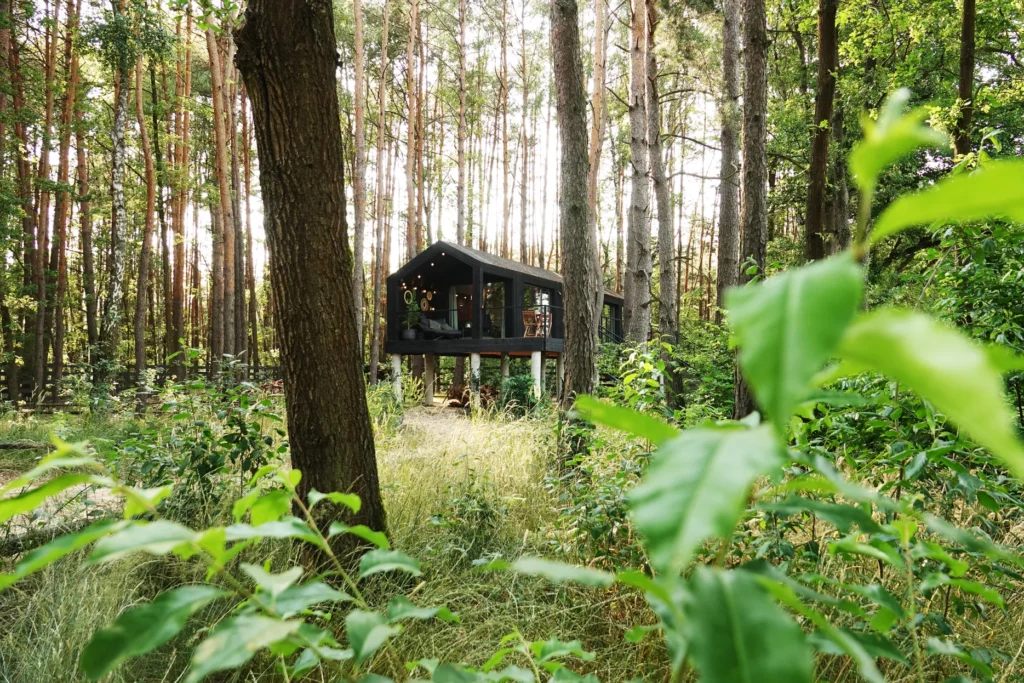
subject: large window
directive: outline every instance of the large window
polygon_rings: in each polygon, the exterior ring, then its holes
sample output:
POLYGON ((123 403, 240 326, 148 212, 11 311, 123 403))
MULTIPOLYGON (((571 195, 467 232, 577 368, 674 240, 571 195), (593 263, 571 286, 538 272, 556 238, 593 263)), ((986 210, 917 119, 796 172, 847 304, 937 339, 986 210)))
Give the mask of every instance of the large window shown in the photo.
POLYGON ((552 332, 553 320, 551 305, 551 290, 534 285, 526 284, 523 291, 522 314, 524 336, 531 337, 550 337, 552 332))
POLYGON ((506 282, 501 280, 495 280, 484 283, 483 294, 484 307, 482 319, 482 336, 488 338, 505 338, 506 306, 506 282))

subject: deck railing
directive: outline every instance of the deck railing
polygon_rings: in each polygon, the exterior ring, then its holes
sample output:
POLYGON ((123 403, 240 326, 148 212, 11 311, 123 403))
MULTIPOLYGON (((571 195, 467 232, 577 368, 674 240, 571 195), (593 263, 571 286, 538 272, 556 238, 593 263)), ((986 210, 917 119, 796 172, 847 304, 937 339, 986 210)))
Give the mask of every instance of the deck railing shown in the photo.
MULTIPOLYGON (((556 319, 560 317, 561 309, 548 305, 528 305, 524 306, 484 306, 481 311, 481 326, 479 338, 490 339, 529 338, 551 338, 557 335, 556 319)), ((473 311, 435 308, 417 313, 400 310, 389 329, 397 330, 397 338, 390 341, 416 339, 446 339, 475 338, 472 316, 473 311)))

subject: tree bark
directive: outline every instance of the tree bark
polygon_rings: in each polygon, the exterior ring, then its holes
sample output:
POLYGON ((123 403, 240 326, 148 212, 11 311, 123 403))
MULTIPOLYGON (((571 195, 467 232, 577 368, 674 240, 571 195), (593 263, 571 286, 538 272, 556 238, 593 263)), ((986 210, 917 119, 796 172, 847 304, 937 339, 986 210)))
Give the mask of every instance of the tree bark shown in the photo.
MULTIPOLYGON (((744 42, 743 61, 745 78, 744 82, 742 202, 741 213, 743 262, 750 260, 757 264, 759 276, 763 276, 766 256, 767 228, 767 125, 767 66, 768 40, 764 0, 744 0, 743 33, 744 42)), ((734 392, 734 417, 740 419, 754 410, 754 397, 736 365, 734 392)), ((741 271, 740 280, 744 283, 751 278, 741 271)))
POLYGON ((75 37, 78 31, 79 13, 74 0, 68 0, 64 56, 67 72, 67 80, 62 108, 59 153, 58 184, 59 189, 56 195, 55 248, 57 256, 57 284, 54 298, 53 375, 55 390, 63 375, 65 331, 64 302, 67 288, 67 234, 71 197, 68 189, 70 170, 70 144, 73 120, 76 108, 79 79, 79 64, 73 49, 75 37))
POLYGON ((665 341, 676 343, 676 327, 678 296, 675 284, 675 265, 673 257, 674 233, 670 187, 662 151, 661 123, 661 105, 657 87, 658 66, 655 50, 655 32, 658 21, 655 0, 647 0, 647 109, 650 164, 658 216, 659 293, 659 334, 665 341))
MULTIPOLYGON (((372 429, 367 408, 353 302, 352 257, 343 224, 344 162, 336 77, 337 53, 332 2, 328 0, 250 0, 243 25, 236 31, 237 58, 252 104, 254 128, 260 159, 260 181, 266 208, 266 232, 270 254, 271 284, 276 302, 292 464, 304 474, 298 493, 304 498, 313 487, 322 491, 351 491, 361 496, 362 508, 351 520, 378 530, 385 529, 385 514, 380 495, 372 429)), ((342 545, 349 537, 338 537, 342 545)))
MULTIPOLYGON (((184 310, 185 306, 185 262, 186 258, 185 211, 187 200, 186 184, 183 177, 175 189, 175 198, 173 202, 173 245, 172 304, 173 336, 170 348, 172 353, 176 354, 174 362, 175 374, 179 381, 185 381, 185 355, 183 351, 183 345, 186 338, 184 310)), ((178 119, 181 124, 176 150, 175 166, 187 177, 189 152, 190 120, 191 112, 182 99, 175 104, 179 108, 178 119)), ((186 21, 182 93, 185 99, 191 94, 192 59, 192 36, 193 18, 190 12, 186 21)))
POLYGON ((818 68, 814 118, 811 136, 811 154, 808 175, 805 226, 805 255, 808 260, 825 258, 825 209, 827 185, 830 130, 835 92, 838 53, 836 19, 838 0, 819 0, 818 17, 818 68))
POLYGON ((213 360, 218 364, 222 354, 235 352, 235 262, 235 227, 231 185, 229 154, 227 100, 224 90, 223 76, 226 70, 222 64, 214 29, 208 28, 206 34, 210 63, 216 153, 215 158, 216 179, 219 191, 220 229, 223 247, 222 262, 223 275, 222 279, 223 301, 220 316, 223 328, 223 347, 220 355, 216 355, 213 360))
POLYGON ((561 217, 560 226, 563 260, 563 293, 565 336, 564 360, 565 374, 561 403, 564 409, 571 408, 577 395, 593 392, 596 372, 595 316, 593 311, 594 291, 600 287, 600 279, 597 271, 596 236, 589 213, 587 188, 589 171, 587 128, 587 100, 583 77, 578 22, 577 0, 552 0, 551 12, 552 55, 556 97, 556 110, 561 148, 560 177, 561 196, 559 204, 561 217))
POLYGON ((716 321, 721 325, 724 308, 724 294, 730 288, 736 285, 739 277, 739 235, 740 211, 739 207, 740 181, 739 136, 740 121, 739 100, 740 93, 739 72, 740 48, 740 0, 723 0, 723 44, 722 51, 723 89, 720 103, 721 133, 720 139, 721 153, 719 226, 719 243, 717 269, 717 298, 716 321))
POLYGON ((410 260, 416 255, 416 238, 418 231, 418 213, 415 189, 416 133, 417 122, 416 109, 416 91, 417 87, 416 68, 417 61, 416 42, 416 28, 419 24, 419 0, 410 0, 409 29, 406 58, 407 62, 407 134, 406 167, 407 218, 406 231, 406 259, 410 260))
POLYGON ((156 178, 150 139, 147 130, 143 103, 142 64, 141 60, 136 63, 135 91, 136 113, 145 167, 146 193, 146 205, 144 217, 144 225, 136 284, 136 298, 134 316, 134 348, 136 377, 140 388, 145 384, 146 355, 145 340, 145 318, 147 307, 147 289, 149 282, 149 273, 156 193, 156 178))
POLYGON ((500 255, 505 258, 510 258, 510 218, 509 185, 510 178, 509 163, 510 159, 508 141, 509 75, 507 54, 508 48, 508 0, 502 0, 500 35, 501 45, 500 76, 500 89, 502 152, 502 229, 500 243, 500 255))
POLYGON ((958 98, 960 102, 960 109, 955 128, 955 148, 958 156, 967 155, 971 150, 971 123, 973 112, 973 85, 975 65, 975 36, 976 0, 963 0, 958 89, 958 98))
POLYGON ((521 65, 523 88, 523 100, 521 116, 521 160, 520 197, 520 263, 531 264, 528 241, 527 219, 528 201, 528 171, 530 143, 528 132, 528 123, 530 84, 527 55, 526 20, 526 2, 522 3, 521 33, 521 65))
POLYGON ((354 168, 353 181, 354 221, 353 254, 354 258, 353 269, 354 297, 356 316, 356 335, 360 342, 360 350, 362 354, 364 336, 362 327, 365 290, 364 254, 366 202, 366 150, 365 127, 366 91, 363 5, 362 0, 353 0, 354 30, 354 59, 355 81, 354 112, 354 168))
POLYGON ((632 11, 630 44, 631 70, 629 99, 630 139, 630 162, 632 166, 631 190, 626 251, 626 268, 624 290, 624 327, 627 340, 636 343, 647 343, 651 322, 651 276, 652 266, 651 251, 649 171, 649 150, 647 130, 646 97, 647 76, 646 72, 647 16, 645 0, 632 0, 632 11))
POLYGON ((376 177, 375 196, 375 238, 372 282, 373 296, 371 326, 369 383, 376 386, 379 366, 381 323, 381 291, 386 271, 386 263, 384 245, 384 234, 386 222, 384 218, 387 170, 385 162, 385 127, 387 84, 391 74, 391 65, 388 59, 390 4, 385 0, 382 21, 381 64, 377 96, 377 129, 375 173, 376 177))
POLYGON ((457 136, 457 162, 458 166, 457 199, 457 220, 456 233, 457 243, 462 246, 465 242, 466 220, 466 161, 465 146, 467 131, 467 52, 466 29, 468 18, 468 0, 459 0, 459 37, 458 41, 459 59, 459 114, 457 136))
MULTIPOLYGON (((117 67, 118 82, 113 125, 111 132, 112 152, 111 182, 112 194, 112 216, 110 240, 111 253, 107 293, 101 331, 100 375, 101 381, 110 381, 121 339, 125 294, 124 282, 125 276, 127 209, 124 184, 126 164, 126 145, 125 134, 129 95, 131 91, 131 65, 121 61, 117 67)), ((121 12, 121 0, 114 0, 113 5, 117 14, 121 12)))

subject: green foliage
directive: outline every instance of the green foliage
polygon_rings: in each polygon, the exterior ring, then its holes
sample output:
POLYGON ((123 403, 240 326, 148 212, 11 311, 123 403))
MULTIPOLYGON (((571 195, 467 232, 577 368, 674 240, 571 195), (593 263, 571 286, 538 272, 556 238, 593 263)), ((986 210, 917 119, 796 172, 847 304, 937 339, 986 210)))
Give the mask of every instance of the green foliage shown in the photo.
POLYGON ((844 331, 858 310, 863 292, 863 270, 848 253, 838 257, 789 271, 767 280, 762 286, 737 289, 729 293, 727 303, 730 313, 730 323, 740 347, 739 361, 759 403, 782 432, 793 410, 809 393, 812 378, 831 356, 844 331))

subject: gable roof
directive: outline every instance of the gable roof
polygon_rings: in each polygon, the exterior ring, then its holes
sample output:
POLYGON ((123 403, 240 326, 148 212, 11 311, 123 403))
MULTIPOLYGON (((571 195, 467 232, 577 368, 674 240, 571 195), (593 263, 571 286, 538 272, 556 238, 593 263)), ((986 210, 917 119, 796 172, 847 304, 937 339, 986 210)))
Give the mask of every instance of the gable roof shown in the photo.
MULTIPOLYGON (((562 276, 556 272, 525 264, 476 249, 443 240, 440 240, 431 245, 396 271, 391 277, 399 276, 407 272, 414 271, 424 262, 439 252, 449 253, 459 260, 468 264, 475 262, 482 264, 487 269, 518 274, 530 279, 562 285, 563 280, 562 276)), ((605 289, 605 296, 618 300, 622 300, 622 295, 605 289)))
POLYGON ((446 249, 470 259, 475 260, 485 265, 517 273, 534 278, 561 283, 563 278, 556 272, 525 264, 476 249, 444 241, 440 241, 435 244, 444 245, 446 249))

